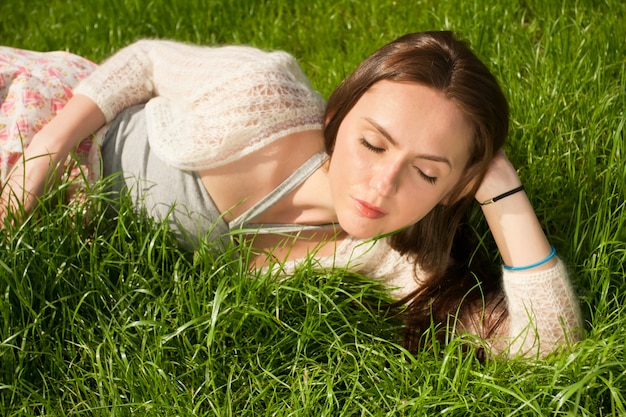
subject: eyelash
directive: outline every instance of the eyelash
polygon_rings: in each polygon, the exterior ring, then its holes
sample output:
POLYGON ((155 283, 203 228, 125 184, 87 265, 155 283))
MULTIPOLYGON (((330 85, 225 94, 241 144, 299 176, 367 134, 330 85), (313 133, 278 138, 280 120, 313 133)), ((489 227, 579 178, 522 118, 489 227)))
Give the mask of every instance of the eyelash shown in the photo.
POLYGON ((384 152, 384 149, 376 147, 370 144, 366 139, 362 138, 361 137, 360 141, 363 146, 369 150, 375 153, 379 154, 384 152))
MULTIPOLYGON (((377 154, 383 153, 384 149, 376 147, 371 144, 366 140, 363 138, 361 138, 360 141, 363 146, 367 149, 377 154)), ((423 179, 430 184, 434 185, 437 181, 437 179, 438 178, 429 176, 423 173, 420 169, 416 168, 420 176, 423 179)))
POLYGON ((417 170, 419 171, 419 174, 424 180, 433 185, 436 184, 438 178, 425 175, 421 170, 417 170))

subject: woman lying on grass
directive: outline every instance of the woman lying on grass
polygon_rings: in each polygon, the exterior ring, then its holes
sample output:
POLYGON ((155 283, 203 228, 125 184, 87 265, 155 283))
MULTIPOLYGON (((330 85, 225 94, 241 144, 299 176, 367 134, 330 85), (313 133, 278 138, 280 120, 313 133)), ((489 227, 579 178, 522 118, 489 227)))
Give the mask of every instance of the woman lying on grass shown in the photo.
MULTIPOLYGON (((282 52, 265 52, 245 46, 201 47, 160 40, 142 40, 119 51, 79 83, 63 110, 32 137, 34 117, 8 111, 5 98, 2 117, 11 119, 6 130, 21 125, 21 133, 3 140, 3 202, 5 221, 16 218, 17 209, 30 211, 52 177, 59 174, 69 153, 80 146, 92 173, 100 150, 103 176, 123 173, 113 192, 129 192, 136 206, 157 219, 167 219, 182 246, 193 248, 201 240, 221 243, 234 236, 251 248, 253 267, 281 266, 287 272, 306 256, 314 256, 320 267, 341 267, 383 281, 398 302, 410 305, 406 339, 410 349, 431 321, 442 324, 456 317, 455 332, 473 332, 485 340, 493 352, 514 355, 544 355, 566 340, 576 339, 581 322, 577 303, 564 266, 545 236, 514 169, 501 149, 508 132, 508 104, 497 82, 482 62, 449 32, 412 33, 389 43, 365 60, 332 94, 327 104, 311 87, 292 56, 282 52), (502 277, 470 272, 467 255, 475 250, 457 229, 474 198, 480 204, 503 259, 502 277), (95 147, 82 140, 95 134, 95 147), (22 156, 19 140, 30 144, 22 156)), ((53 55, 3 49, 3 74, 13 74, 5 89, 29 90, 16 82, 19 65, 33 79, 37 68, 45 84, 73 72, 77 80, 92 69, 90 63, 68 53, 61 58, 71 62, 55 67, 53 55)), ((35 97, 30 104, 40 115, 47 104, 35 97)))

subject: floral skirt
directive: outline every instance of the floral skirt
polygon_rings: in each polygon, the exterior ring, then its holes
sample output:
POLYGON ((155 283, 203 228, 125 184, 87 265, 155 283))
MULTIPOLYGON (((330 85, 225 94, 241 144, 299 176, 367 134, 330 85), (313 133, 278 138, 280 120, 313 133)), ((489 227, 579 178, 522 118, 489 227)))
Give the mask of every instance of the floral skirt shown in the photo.
MULTIPOLYGON (((34 135, 62 109, 67 101, 72 97, 72 89, 84 78, 96 68, 96 64, 78 56, 65 52, 35 52, 0 46, 0 185, 4 184, 10 171, 20 160, 24 151, 28 146, 34 135)), ((94 138, 86 138, 68 159, 67 179, 76 179, 80 182, 93 182, 99 176, 99 153, 94 138)))

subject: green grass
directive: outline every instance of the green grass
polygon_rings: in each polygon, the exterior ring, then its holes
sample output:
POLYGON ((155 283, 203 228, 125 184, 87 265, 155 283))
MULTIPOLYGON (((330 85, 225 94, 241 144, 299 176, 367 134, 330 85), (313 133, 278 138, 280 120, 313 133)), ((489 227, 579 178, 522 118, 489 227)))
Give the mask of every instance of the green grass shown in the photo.
POLYGON ((180 253, 163 226, 135 217, 124 203, 120 218, 107 218, 101 208, 103 196, 96 189, 91 196, 92 218, 85 218, 79 207, 54 206, 52 195, 25 224, 2 233, 0 241, 0 409, 5 416, 58 415, 207 415, 327 416, 502 415, 626 415, 626 143, 624 139, 626 6, 621 0, 435 1, 346 0, 202 1, 84 0, 4 0, 0 5, 0 44, 39 50, 67 49, 98 62, 132 40, 144 37, 172 38, 202 44, 241 43, 293 52, 316 88, 325 96, 367 53, 405 32, 430 29, 453 29, 462 35, 497 74, 512 105, 512 130, 507 150, 517 167, 548 235, 571 270, 586 319, 587 338, 567 352, 558 352, 541 361, 480 361, 464 349, 463 337, 410 355, 398 345, 397 322, 373 312, 381 293, 370 282, 340 272, 318 273, 306 267, 284 282, 264 273, 250 279, 234 249, 218 257, 206 246, 193 255, 180 253))

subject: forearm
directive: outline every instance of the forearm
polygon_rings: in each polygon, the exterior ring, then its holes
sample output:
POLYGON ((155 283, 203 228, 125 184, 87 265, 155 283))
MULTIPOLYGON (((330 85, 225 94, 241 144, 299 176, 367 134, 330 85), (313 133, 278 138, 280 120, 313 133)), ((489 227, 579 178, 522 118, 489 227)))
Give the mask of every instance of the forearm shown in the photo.
POLYGON ((105 119, 103 113, 95 103, 90 99, 79 94, 71 98, 60 112, 36 134, 26 152, 31 154, 35 153, 40 155, 42 151, 51 154, 57 162, 64 159, 81 141, 96 131, 105 124, 105 119))
POLYGON ((573 333, 581 324, 580 313, 576 298, 563 263, 556 256, 552 256, 552 248, 546 236, 525 192, 518 191, 494 202, 483 203, 519 187, 521 182, 515 170, 504 154, 500 152, 494 159, 484 180, 476 195, 477 201, 483 204, 482 209, 501 255, 504 266, 503 284, 508 312, 507 325, 502 327, 496 334, 495 351, 511 348, 511 353, 530 354, 534 352, 546 353, 567 338, 577 340, 581 333, 573 333))
POLYGON ((569 279, 566 268, 561 260, 555 260, 555 264, 552 268, 539 271, 535 270, 516 273, 505 271, 503 278, 503 288, 506 295, 508 311, 508 334, 502 334, 496 335, 509 343, 510 353, 531 356, 538 353, 542 356, 550 352, 566 341, 571 343, 579 341, 582 337, 582 320, 578 301, 569 279))
MULTIPOLYGON (((525 192, 518 192, 499 201, 482 207, 483 212, 499 250, 504 264, 513 267, 522 267, 534 264, 546 258, 551 252, 551 247, 536 216, 525 192)), ((557 262, 554 258, 533 268, 538 271, 552 267, 557 262)))
MULTIPOLYGON (((499 250, 504 264, 511 267, 523 267, 531 265, 547 258, 551 252, 551 247, 536 216, 525 191, 520 191, 492 203, 484 204, 484 202, 516 188, 520 186, 521 182, 516 171, 503 152, 499 152, 494 158, 487 174, 476 195, 476 200, 482 204, 482 209, 499 250)), ((531 269, 539 270, 551 268, 555 263, 554 258, 531 269)))
POLYGON ((37 133, 24 153, 21 161, 14 167, 2 189, 2 195, 0 209, 0 218, 8 211, 22 206, 26 212, 30 211, 34 206, 38 197, 45 191, 46 186, 60 174, 63 163, 70 152, 76 147, 78 143, 101 127, 104 123, 104 116, 98 107, 89 99, 80 95, 75 95, 66 105, 55 118, 37 133))

